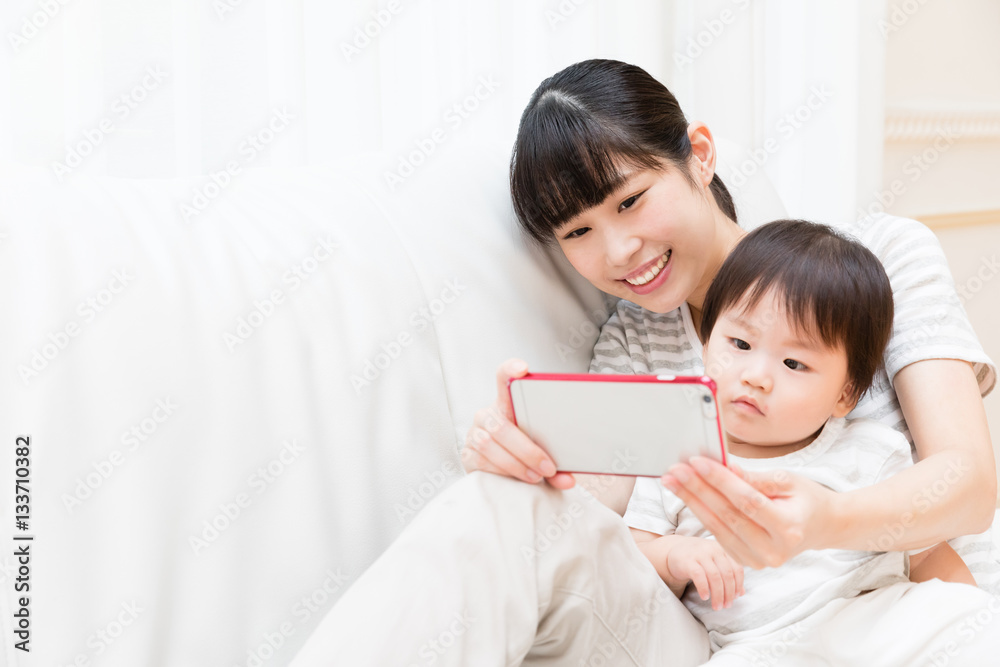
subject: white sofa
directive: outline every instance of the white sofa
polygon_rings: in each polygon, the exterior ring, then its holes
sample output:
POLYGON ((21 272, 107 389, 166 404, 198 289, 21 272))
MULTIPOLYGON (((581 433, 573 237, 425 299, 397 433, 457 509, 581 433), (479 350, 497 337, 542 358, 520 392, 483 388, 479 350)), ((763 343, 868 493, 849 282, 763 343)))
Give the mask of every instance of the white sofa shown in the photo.
MULTIPOLYGON (((538 371, 585 372, 608 303, 561 258, 524 243, 513 221, 506 184, 508 148, 461 146, 447 146, 393 189, 382 176, 399 157, 371 153, 325 167, 290 171, 251 168, 230 179, 153 180, 71 177, 59 184, 47 173, 5 166, 0 191, 0 305, 9 318, 0 335, 6 355, 0 387, 4 442, 0 479, 14 478, 13 437, 31 436, 31 654, 11 648, 14 565, 10 548, 1 557, 3 655, 7 665, 274 665, 288 662, 336 599, 427 502, 461 474, 457 452, 475 411, 494 400, 496 366, 517 355, 538 371), (196 216, 180 205, 205 204, 196 216)), ((756 176, 737 194, 741 214, 751 224, 782 215, 780 203, 765 181, 756 176)), ((14 531, 9 496, 0 504, 6 544, 14 531)))

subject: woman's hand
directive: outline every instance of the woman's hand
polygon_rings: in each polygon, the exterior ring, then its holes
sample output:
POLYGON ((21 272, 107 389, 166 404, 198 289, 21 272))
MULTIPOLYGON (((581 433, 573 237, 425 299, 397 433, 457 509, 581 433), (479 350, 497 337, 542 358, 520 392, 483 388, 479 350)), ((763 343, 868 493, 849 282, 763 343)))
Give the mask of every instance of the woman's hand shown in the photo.
POLYGON ((519 359, 513 358, 502 363, 497 372, 497 398, 492 406, 478 411, 467 435, 462 455, 463 466, 468 473, 477 470, 513 477, 529 483, 536 483, 545 478, 552 487, 560 489, 570 489, 575 483, 573 475, 568 473, 557 473, 551 457, 514 424, 514 417, 507 385, 509 379, 521 377, 528 372, 527 363, 519 359))
POLYGON ((660 479, 666 487, 685 502, 724 548, 740 562, 755 569, 778 566, 802 551, 828 547, 838 523, 837 501, 839 494, 813 481, 787 471, 748 472, 733 466, 730 470, 715 460, 703 457, 694 457, 687 463, 676 464, 660 479))

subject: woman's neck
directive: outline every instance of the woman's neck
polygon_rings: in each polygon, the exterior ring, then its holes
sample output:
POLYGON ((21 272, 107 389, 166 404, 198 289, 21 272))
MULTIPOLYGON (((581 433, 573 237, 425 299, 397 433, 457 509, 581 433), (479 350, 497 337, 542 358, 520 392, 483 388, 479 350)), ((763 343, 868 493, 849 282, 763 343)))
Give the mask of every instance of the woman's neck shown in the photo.
POLYGON ((704 345, 705 341, 701 339, 700 330, 701 327, 702 311, 696 307, 688 300, 688 306, 695 332, 700 342, 704 345))
POLYGON ((686 300, 690 310, 696 334, 702 342, 700 334, 700 327, 703 305, 709 286, 729 254, 746 232, 734 222, 717 210, 715 219, 716 233, 707 261, 705 271, 699 284, 686 300))

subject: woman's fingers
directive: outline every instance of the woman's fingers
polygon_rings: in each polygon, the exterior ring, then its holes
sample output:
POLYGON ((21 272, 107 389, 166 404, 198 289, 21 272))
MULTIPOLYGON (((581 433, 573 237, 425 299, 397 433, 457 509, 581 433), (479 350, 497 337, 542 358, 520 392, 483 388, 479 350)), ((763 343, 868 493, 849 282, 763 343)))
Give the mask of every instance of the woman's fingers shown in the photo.
POLYGON ((498 468, 476 450, 470 447, 462 448, 460 455, 463 467, 467 472, 480 471, 504 475, 506 473, 498 468))
POLYGON ((484 470, 513 477, 531 483, 536 483, 544 477, 553 488, 568 489, 575 485, 575 478, 570 473, 557 473, 554 463, 549 455, 516 426, 507 385, 509 379, 521 377, 527 373, 527 365, 523 360, 512 358, 502 363, 497 372, 497 399, 493 406, 479 411, 475 414, 472 427, 466 437, 466 449, 475 452, 475 456, 463 454, 463 464, 467 471, 484 470))
MULTIPOLYGON (((750 518, 739 512, 720 492, 700 478, 691 467, 685 464, 677 464, 661 479, 665 486, 683 500, 724 548, 744 564, 756 568, 767 565, 759 556, 757 550, 762 545, 770 544, 770 539, 766 532, 750 518)), ((734 476, 736 482, 746 484, 734 476)))
POLYGON ((542 476, 547 477, 555 474, 556 468, 550 456, 536 443, 507 418, 495 407, 477 412, 473 424, 484 431, 498 444, 516 458, 542 476))
POLYGON ((503 474, 531 483, 541 482, 542 476, 495 441, 487 432, 480 428, 474 427, 469 431, 467 447, 476 451, 495 468, 503 474))
POLYGON ((695 456, 689 463, 675 465, 664 479, 677 486, 676 494, 682 498, 728 551, 745 564, 755 568, 778 566, 803 549, 808 522, 830 500, 825 497, 821 486, 785 471, 762 473, 741 472, 742 477, 713 460, 695 456))
POLYGON ((750 472, 742 471, 742 478, 737 478, 725 467, 710 459, 699 457, 691 461, 693 467, 705 482, 720 492, 745 517, 763 528, 769 536, 769 544, 764 546, 765 560, 769 566, 777 566, 799 551, 804 539, 807 525, 803 523, 803 517, 810 516, 814 503, 813 492, 820 486, 786 471, 750 472))
POLYGON ((716 538, 726 551, 735 556, 738 560, 747 565, 754 566, 755 557, 751 549, 729 530, 725 528, 722 522, 706 504, 684 486, 671 474, 666 474, 660 480, 666 488, 678 496, 716 538))
POLYGON ((697 474, 697 478, 702 480, 721 494, 733 508, 737 508, 741 514, 768 529, 775 520, 775 513, 770 499, 786 489, 779 489, 775 483, 759 482, 769 491, 765 496, 752 481, 756 479, 755 475, 741 470, 737 473, 730 470, 716 461, 705 457, 693 457, 690 461, 691 466, 697 474))
POLYGON ((566 490, 573 487, 576 481, 574 475, 570 473, 559 472, 545 479, 553 488, 561 490, 566 490))
POLYGON ((736 586, 737 596, 741 596, 745 594, 744 581, 744 568, 738 561, 727 554, 727 557, 730 561, 733 568, 736 586))
POLYGON ((510 422, 515 422, 508 384, 508 380, 518 378, 524 376, 528 371, 528 366, 526 362, 517 358, 510 358, 503 362, 498 369, 496 374, 497 392, 497 403, 503 416, 510 422))
MULTIPOLYGON (((556 469, 551 457, 514 424, 514 417, 507 385, 509 379, 523 376, 527 371, 527 365, 523 360, 512 358, 502 363, 497 372, 497 398, 493 406, 479 411, 475 414, 472 427, 466 437, 466 448, 476 452, 478 457, 463 458, 463 463, 467 460, 466 470, 487 469, 478 465, 488 462, 491 470, 535 484, 543 478, 555 475, 556 469)), ((555 481, 556 488, 568 488, 573 485, 573 478, 561 477, 555 481)))
POLYGON ((690 462, 698 478, 721 494, 739 514, 759 525, 772 535, 777 535, 787 527, 787 518, 780 513, 772 500, 784 497, 793 490, 792 475, 784 471, 776 471, 769 473, 752 473, 741 470, 739 476, 714 460, 702 457, 694 457, 690 462))

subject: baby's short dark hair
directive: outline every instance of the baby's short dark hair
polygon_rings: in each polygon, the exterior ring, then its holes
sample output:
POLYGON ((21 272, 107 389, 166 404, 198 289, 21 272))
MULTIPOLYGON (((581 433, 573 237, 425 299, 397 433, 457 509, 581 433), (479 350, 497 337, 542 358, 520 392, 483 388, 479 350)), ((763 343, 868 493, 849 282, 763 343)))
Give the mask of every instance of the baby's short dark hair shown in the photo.
POLYGON ((762 226, 747 234, 732 251, 713 280, 705 299, 700 330, 703 339, 707 341, 720 314, 733 307, 752 308, 771 290, 783 301, 786 315, 798 329, 818 338, 829 347, 842 346, 846 352, 849 378, 853 388, 853 399, 858 400, 867 391, 883 362, 883 355, 891 335, 894 311, 891 284, 879 259, 863 245, 825 225, 799 220, 779 220, 762 226))

